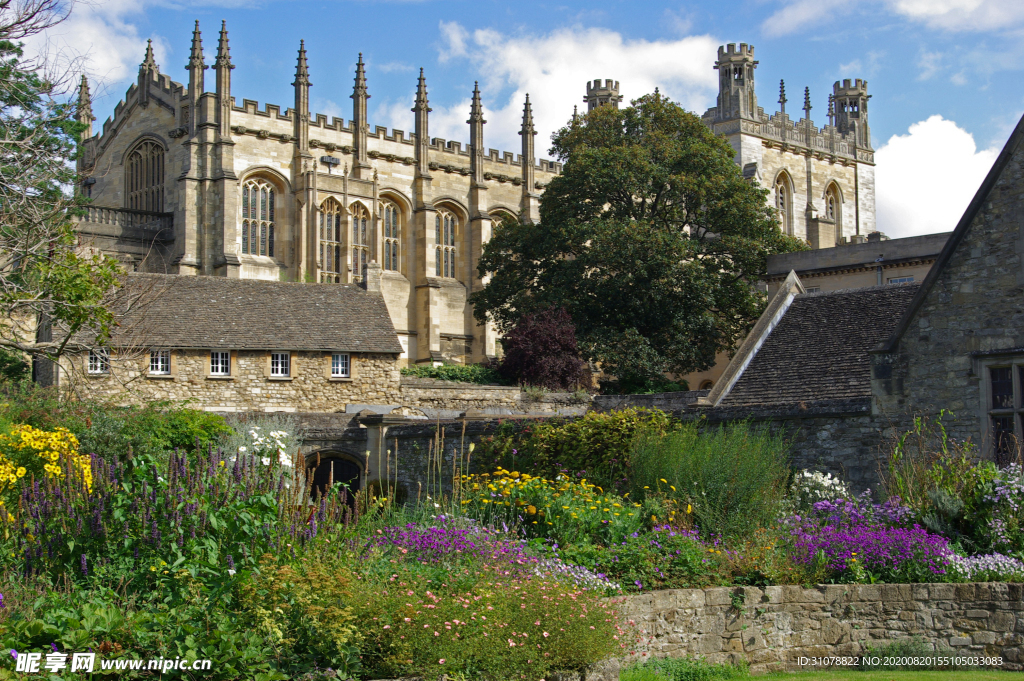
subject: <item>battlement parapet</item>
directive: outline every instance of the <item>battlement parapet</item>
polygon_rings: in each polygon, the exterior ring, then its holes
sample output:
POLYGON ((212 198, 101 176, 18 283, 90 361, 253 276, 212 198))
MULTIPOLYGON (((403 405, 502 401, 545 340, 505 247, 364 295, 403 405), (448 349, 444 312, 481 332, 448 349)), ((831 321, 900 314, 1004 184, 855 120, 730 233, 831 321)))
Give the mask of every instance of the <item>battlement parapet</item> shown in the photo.
POLYGON ((735 43, 730 43, 725 46, 719 46, 718 51, 718 62, 754 59, 754 46, 746 43, 740 43, 738 47, 735 43))

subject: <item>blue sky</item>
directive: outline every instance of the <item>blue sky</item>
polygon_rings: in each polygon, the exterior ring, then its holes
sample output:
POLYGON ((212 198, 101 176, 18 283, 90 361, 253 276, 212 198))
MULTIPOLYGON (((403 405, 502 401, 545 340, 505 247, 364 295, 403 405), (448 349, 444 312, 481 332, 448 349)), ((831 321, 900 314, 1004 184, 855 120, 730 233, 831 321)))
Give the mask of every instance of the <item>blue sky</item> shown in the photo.
POLYGON ((193 21, 199 19, 208 64, 212 62, 221 20, 227 20, 234 64, 233 95, 288 107, 299 39, 306 40, 313 88, 310 94, 315 112, 351 118, 351 89, 356 53, 364 52, 370 92, 369 123, 409 129, 418 68, 424 67, 430 92, 432 136, 468 141, 466 121, 473 81, 480 80, 488 121, 484 139, 489 146, 517 151, 523 96, 529 92, 537 121, 539 149, 581 101, 588 78, 616 78, 627 99, 659 89, 698 114, 714 103, 717 82, 712 66, 717 45, 743 41, 756 46, 758 104, 774 113, 780 77, 786 80, 790 114, 801 106, 804 86, 810 87, 815 123, 825 122, 828 94, 835 79, 860 77, 869 80, 871 133, 877 154, 879 228, 894 237, 952 229, 1024 108, 1024 0, 737 0, 733 2, 643 2, 619 0, 572 2, 453 0, 392 2, 364 0, 248 2, 244 1, 94 0, 75 6, 72 18, 47 35, 49 48, 80 56, 94 85, 97 125, 109 115, 136 73, 147 39, 153 39, 160 70, 184 83, 193 21))

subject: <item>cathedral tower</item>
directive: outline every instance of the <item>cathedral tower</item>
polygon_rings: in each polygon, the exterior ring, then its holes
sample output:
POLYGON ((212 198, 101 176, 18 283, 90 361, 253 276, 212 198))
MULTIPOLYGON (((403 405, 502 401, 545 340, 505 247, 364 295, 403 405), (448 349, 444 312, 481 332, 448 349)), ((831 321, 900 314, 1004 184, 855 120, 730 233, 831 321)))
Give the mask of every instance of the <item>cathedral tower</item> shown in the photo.
POLYGON ((605 80, 603 86, 601 79, 595 79, 592 83, 587 81, 587 93, 583 100, 588 106, 588 112, 602 106, 611 106, 616 109, 623 98, 619 93, 619 82, 608 79, 605 80))
POLYGON ((717 120, 728 120, 737 118, 756 120, 758 113, 755 89, 755 70, 758 63, 754 58, 754 47, 745 43, 740 43, 738 51, 735 44, 729 44, 718 49, 718 58, 714 66, 719 72, 719 88, 717 120))
POLYGON ((836 110, 837 126, 842 134, 849 135, 855 139, 858 146, 865 149, 871 149, 870 134, 868 122, 868 106, 867 81, 860 79, 845 79, 841 82, 836 81, 833 88, 833 96, 836 110))

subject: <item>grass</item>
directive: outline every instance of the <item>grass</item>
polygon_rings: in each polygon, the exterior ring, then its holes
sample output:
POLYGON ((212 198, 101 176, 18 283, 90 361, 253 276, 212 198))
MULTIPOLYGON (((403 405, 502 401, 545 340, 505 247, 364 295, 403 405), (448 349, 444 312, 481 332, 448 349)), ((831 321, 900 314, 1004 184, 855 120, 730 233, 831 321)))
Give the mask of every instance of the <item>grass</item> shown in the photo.
POLYGON ((786 673, 774 673, 758 677, 767 681, 937 681, 1008 681, 1012 678, 1019 678, 1021 674, 1014 672, 990 670, 934 671, 867 671, 843 670, 841 671, 809 671, 786 673))

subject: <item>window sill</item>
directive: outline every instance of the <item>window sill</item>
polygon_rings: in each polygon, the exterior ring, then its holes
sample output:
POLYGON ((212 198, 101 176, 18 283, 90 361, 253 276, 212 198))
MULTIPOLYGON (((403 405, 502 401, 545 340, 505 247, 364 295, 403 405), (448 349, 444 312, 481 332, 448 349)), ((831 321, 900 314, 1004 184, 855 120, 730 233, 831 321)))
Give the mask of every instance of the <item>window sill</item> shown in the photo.
POLYGON ((150 379, 161 380, 172 380, 176 377, 171 374, 147 374, 146 378, 150 379))
POLYGON ((209 375, 205 378, 208 380, 234 380, 234 377, 230 375, 209 375))
POLYGON ((289 376, 271 376, 266 378, 269 381, 291 381, 295 377, 289 376))
POLYGON ((86 376, 89 378, 106 378, 111 376, 110 372, 87 372, 86 376))
POLYGON ((330 382, 344 383, 348 383, 353 381, 353 377, 331 377, 327 380, 330 382))

